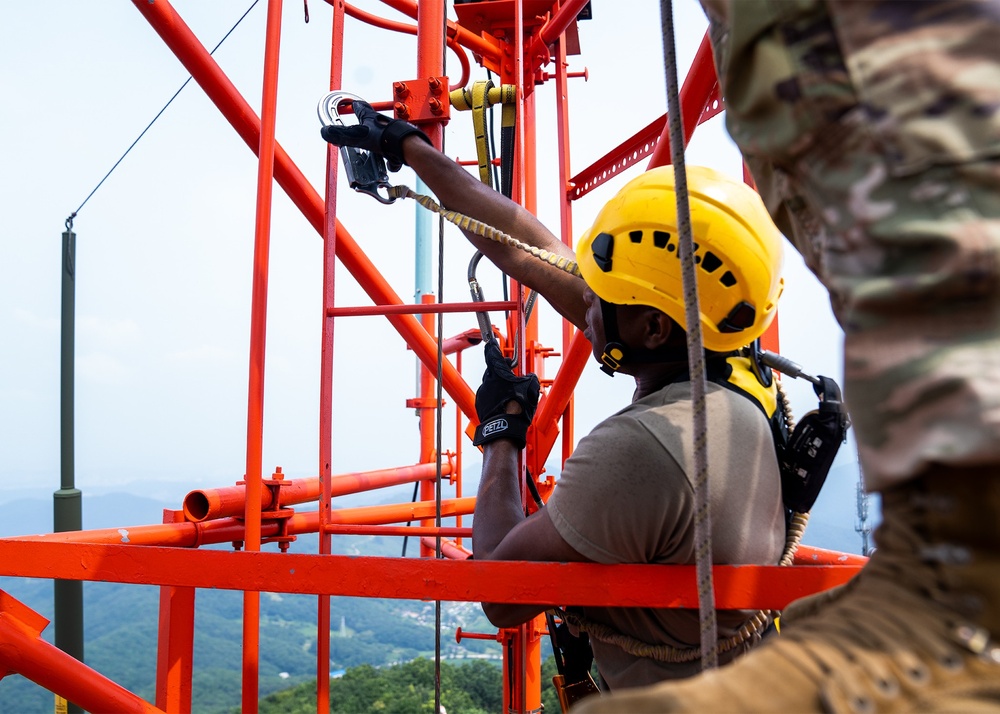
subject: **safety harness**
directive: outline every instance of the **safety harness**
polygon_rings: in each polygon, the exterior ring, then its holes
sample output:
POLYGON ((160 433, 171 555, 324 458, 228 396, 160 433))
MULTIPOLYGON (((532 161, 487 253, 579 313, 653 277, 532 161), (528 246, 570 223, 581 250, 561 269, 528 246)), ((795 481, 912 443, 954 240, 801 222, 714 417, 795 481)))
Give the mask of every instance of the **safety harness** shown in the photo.
MULTIPOLYGON (((760 351, 756 342, 741 352, 706 358, 706 379, 748 399, 768 418, 778 459, 786 519, 786 541, 779 565, 790 566, 808 522, 808 513, 820 491, 849 425, 837 385, 832 379, 807 375, 793 362, 773 353, 760 351), (818 408, 796 424, 780 382, 772 376, 772 368, 781 369, 788 377, 802 377, 812 382, 820 401, 818 408)), ((667 663, 683 663, 698 660, 702 655, 700 646, 683 648, 645 642, 587 617, 577 608, 552 610, 550 628, 563 634, 553 640, 553 648, 560 647, 563 655, 556 658, 558 667, 561 659, 565 664, 561 682, 566 691, 559 699, 568 698, 570 703, 593 692, 589 669, 593 654, 581 653, 581 643, 571 641, 570 627, 579 632, 584 644, 588 638, 611 644, 632 655, 667 663), (586 663, 586 676, 579 675, 586 663)), ((760 610, 753 613, 733 636, 717 641, 716 652, 722 654, 761 638, 777 613, 770 610, 760 610)), ((616 342, 609 336, 612 349, 616 342)), ((681 373, 678 382, 687 376, 681 373)))

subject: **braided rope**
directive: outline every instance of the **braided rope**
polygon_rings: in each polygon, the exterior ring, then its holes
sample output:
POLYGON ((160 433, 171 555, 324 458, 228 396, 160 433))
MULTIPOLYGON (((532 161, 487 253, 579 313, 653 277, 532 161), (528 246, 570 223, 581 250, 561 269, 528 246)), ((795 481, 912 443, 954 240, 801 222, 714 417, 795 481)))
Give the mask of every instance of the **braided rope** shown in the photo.
POLYGON ((668 112, 668 121, 671 161, 674 167, 674 176, 679 246, 685 307, 687 346, 692 393, 691 397, 694 440, 693 451, 695 501, 696 507, 694 523, 696 576, 699 602, 699 619, 701 635, 702 666, 705 670, 717 667, 716 643, 718 639, 712 568, 712 547, 707 455, 706 380, 702 334, 684 156, 685 140, 679 97, 676 54, 671 0, 661 0, 661 18, 668 112))
POLYGON ((428 196, 416 193, 404 184, 388 188, 389 198, 411 198, 425 208, 440 215, 446 220, 456 225, 463 230, 468 231, 492 241, 522 250, 568 274, 583 278, 576 262, 568 258, 522 242, 502 231, 475 219, 443 207, 428 196))
MULTIPOLYGON (((701 647, 680 648, 662 644, 651 644, 620 632, 608 625, 593 620, 585 616, 556 609, 557 613, 571 625, 586 633, 593 639, 617 646, 628 654, 661 662, 673 664, 695 661, 701 657, 701 647)), ((762 611, 754 613, 735 635, 718 642, 712 650, 718 654, 725 653, 740 646, 748 640, 762 633, 771 622, 771 611, 762 611)))

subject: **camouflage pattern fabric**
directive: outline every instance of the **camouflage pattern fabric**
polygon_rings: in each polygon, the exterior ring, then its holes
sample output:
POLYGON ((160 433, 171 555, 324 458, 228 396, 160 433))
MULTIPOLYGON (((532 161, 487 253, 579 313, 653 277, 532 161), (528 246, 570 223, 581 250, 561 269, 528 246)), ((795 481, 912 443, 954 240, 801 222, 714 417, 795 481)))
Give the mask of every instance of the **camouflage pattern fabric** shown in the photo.
POLYGON ((712 22, 712 39, 726 103, 727 127, 744 154, 771 215, 829 291, 834 311, 845 332, 845 394, 856 429, 867 488, 880 491, 940 463, 958 466, 1000 464, 1000 106, 1000 3, 994 0, 940 1, 701 0, 712 22))

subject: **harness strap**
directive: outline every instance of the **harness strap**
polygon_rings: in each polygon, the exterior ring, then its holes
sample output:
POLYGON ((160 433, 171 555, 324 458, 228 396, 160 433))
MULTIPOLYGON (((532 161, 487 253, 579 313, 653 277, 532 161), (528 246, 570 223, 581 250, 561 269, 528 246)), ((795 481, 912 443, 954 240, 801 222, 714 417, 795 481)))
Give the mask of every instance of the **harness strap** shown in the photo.
POLYGON ((500 86, 500 95, 499 100, 502 104, 501 123, 501 191, 507 198, 512 198, 513 182, 514 152, 515 136, 517 87, 513 84, 505 84, 500 86))
POLYGON ((488 139, 487 116, 486 110, 490 108, 489 91, 494 86, 492 81, 486 80, 473 83, 472 96, 473 127, 474 126, 477 155, 480 180, 488 186, 493 187, 493 173, 488 139))
POLYGON ((472 110, 480 181, 494 188, 492 159, 488 125, 488 110, 497 103, 502 104, 501 123, 501 193, 510 199, 512 190, 514 139, 514 132, 516 120, 516 109, 517 87, 512 84, 502 84, 498 87, 490 80, 473 82, 472 88, 460 88, 452 91, 449 95, 450 102, 455 109, 462 111, 472 110))

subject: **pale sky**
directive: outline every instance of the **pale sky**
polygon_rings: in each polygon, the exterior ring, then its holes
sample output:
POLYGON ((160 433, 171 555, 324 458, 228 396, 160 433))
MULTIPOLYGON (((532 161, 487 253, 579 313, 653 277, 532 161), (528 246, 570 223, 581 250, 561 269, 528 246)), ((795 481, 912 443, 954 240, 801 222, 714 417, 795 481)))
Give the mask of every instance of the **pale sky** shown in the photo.
MULTIPOLYGON (((77 216, 76 481, 81 489, 155 481, 176 482, 178 505, 188 485, 225 486, 243 477, 245 453, 251 277, 257 160, 193 81, 77 216)), ((61 240, 64 221, 189 75, 129 1, 43 3, 10 3, 0 30, 0 74, 6 102, 0 121, 5 139, 0 237, 0 489, 59 488, 59 340, 61 240)), ((280 465, 291 478, 317 473, 322 240, 276 186, 272 224, 265 388, 264 469, 280 465)), ((664 112, 666 106, 658 1, 629 1, 627 13, 618 4, 594 0, 594 20, 579 24, 583 55, 570 59, 570 71, 589 70, 589 81, 570 80, 572 173, 578 172, 664 112)), ((334 473, 413 464, 418 456, 417 420, 404 402, 415 395, 415 357, 382 318, 344 318, 336 326, 334 473)), ((319 0, 310 0, 311 23, 304 24, 301 1, 284 3, 277 138, 315 187, 323 186, 325 152, 314 107, 329 85, 330 7, 319 0)), ((789 246, 781 320, 783 353, 810 371, 841 378, 841 333, 832 319, 825 293, 789 246)), ((414 294, 413 202, 385 207, 341 184, 338 216, 405 301, 414 294)), ((392 81, 416 76, 415 38, 373 30, 349 19, 343 88, 374 102, 389 99, 392 81)), ((252 106, 259 109, 266 1, 262 0, 215 56, 252 106)), ((558 234, 553 85, 537 88, 540 218, 558 234)), ((634 385, 628 377, 607 378, 591 363, 578 389, 577 436, 629 402, 634 385)), ((175 0, 174 7, 210 50, 252 1, 175 0)), ((717 118, 696 130, 687 160, 740 176, 739 156, 717 118)), ((467 301, 466 267, 472 250, 455 227, 445 234, 445 301, 467 301)), ((678 58, 685 72, 707 24, 695 0, 676 0, 678 58)), ((574 206, 574 235, 581 235, 598 209, 644 163, 589 195, 574 206)), ((455 112, 446 132, 447 154, 474 159, 471 116, 455 112)), ((350 275, 341 269, 337 277, 338 305, 371 304, 350 275)), ((559 350, 558 322, 548 305, 542 311, 542 341, 559 350)), ((483 371, 480 349, 465 352, 465 374, 474 390, 483 371)), ((789 384, 798 415, 816 406, 806 384, 789 384)), ((489 300, 500 299, 500 281, 484 260, 479 271, 489 300)), ((473 315, 445 316, 446 337, 476 326, 473 315)), ((360 8, 400 21, 410 21, 374 0, 357 0, 360 8)), ((404 168, 393 180, 413 186, 413 173, 404 168)), ((445 448, 452 444, 451 410, 446 415, 445 448)), ((449 51, 448 70, 457 78, 458 63, 449 51)), ((473 60, 472 81, 487 76, 473 60)), ((555 375, 558 358, 547 361, 546 372, 555 375)))

